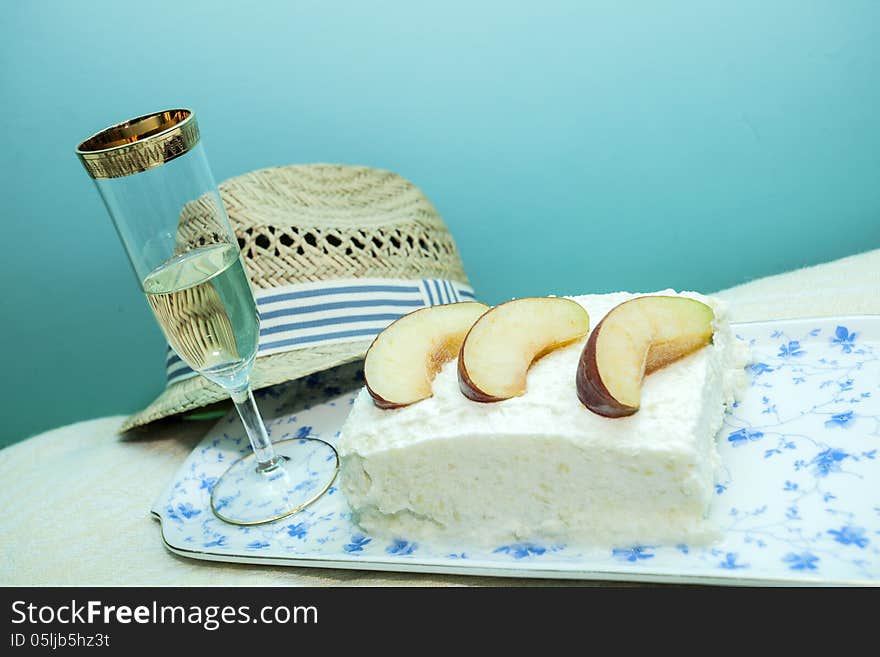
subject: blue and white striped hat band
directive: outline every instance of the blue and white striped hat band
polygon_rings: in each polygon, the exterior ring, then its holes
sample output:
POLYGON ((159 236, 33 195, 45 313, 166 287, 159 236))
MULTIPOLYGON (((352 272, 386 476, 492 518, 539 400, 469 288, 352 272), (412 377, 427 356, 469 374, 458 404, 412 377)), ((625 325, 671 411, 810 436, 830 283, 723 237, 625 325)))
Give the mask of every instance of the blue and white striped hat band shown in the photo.
MULTIPOLYGON (((399 279, 359 278, 296 284, 254 292, 260 319, 258 357, 322 345, 371 340, 390 323, 408 313, 423 307, 474 300, 473 288, 458 282, 442 279, 405 280, 399 279)), ((167 384, 173 384, 196 375, 169 346, 166 366, 167 384)))

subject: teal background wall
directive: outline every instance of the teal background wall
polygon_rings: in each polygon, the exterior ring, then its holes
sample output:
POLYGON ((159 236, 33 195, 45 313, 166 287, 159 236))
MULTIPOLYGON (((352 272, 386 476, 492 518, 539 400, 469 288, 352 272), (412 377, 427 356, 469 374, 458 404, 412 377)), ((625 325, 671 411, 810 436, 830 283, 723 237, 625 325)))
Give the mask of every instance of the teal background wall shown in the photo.
POLYGON ((72 152, 78 140, 111 123, 160 108, 183 105, 197 110, 208 155, 218 180, 268 165, 322 161, 364 164, 396 170, 424 189, 451 227, 477 291, 490 303, 518 295, 674 287, 713 291, 760 276, 880 247, 880 2, 836 1, 518 2, 437 1, 169 2, 15 0, 4 3, 0 24, 0 167, 3 192, 2 333, 4 352, 0 445, 60 424, 101 415, 133 411, 148 402, 163 386, 163 340, 137 287, 98 195, 72 152))

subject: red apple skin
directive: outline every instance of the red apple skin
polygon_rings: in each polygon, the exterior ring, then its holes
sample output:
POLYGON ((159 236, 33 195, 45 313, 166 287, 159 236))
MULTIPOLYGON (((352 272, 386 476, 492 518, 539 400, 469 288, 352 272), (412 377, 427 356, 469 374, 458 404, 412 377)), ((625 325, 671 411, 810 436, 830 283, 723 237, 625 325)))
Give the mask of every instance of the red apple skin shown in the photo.
POLYGON ((491 403, 505 400, 504 398, 496 397, 485 393, 476 386, 468 374, 463 358, 459 355, 458 366, 458 377, 460 390, 465 397, 473 401, 483 403, 491 403))
POLYGON ((409 404, 404 404, 391 402, 385 399, 371 389, 368 383, 364 385, 372 398, 375 406, 381 409, 387 410, 401 408, 409 404))
POLYGON ((596 361, 596 344, 602 328, 604 317, 591 333, 581 355, 576 374, 576 389, 579 400, 591 411, 604 417, 617 418, 633 415, 638 411, 638 407, 634 407, 622 404, 611 395, 601 380, 596 361))

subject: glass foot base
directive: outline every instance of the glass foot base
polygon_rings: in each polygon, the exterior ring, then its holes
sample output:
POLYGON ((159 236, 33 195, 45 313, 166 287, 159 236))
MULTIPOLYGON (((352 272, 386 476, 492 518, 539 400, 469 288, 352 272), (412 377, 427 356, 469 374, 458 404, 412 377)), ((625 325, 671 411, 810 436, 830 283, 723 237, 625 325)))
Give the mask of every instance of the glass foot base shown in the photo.
POLYGON ((303 509, 323 495, 334 481, 339 467, 339 458, 337 452, 330 444, 316 438, 296 438, 273 443, 274 450, 280 458, 277 466, 266 472, 258 472, 256 459, 252 453, 233 463, 214 485, 211 494, 211 508, 216 516, 226 522, 238 525, 254 525, 270 522, 293 514, 303 509))

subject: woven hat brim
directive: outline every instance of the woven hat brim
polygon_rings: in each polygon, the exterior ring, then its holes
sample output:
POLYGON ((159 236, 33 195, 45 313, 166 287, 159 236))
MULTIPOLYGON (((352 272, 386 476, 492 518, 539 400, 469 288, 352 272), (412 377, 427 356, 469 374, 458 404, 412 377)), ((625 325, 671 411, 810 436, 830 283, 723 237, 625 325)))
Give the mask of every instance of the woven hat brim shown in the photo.
MULTIPOLYGON (((256 390, 303 377, 354 361, 363 359, 372 341, 368 340, 292 351, 257 358, 250 379, 252 389, 256 390)), ((213 403, 228 400, 230 396, 223 388, 201 376, 195 376, 169 386, 146 408, 128 418, 121 426, 121 431, 126 431, 160 419, 199 409, 213 403)))

